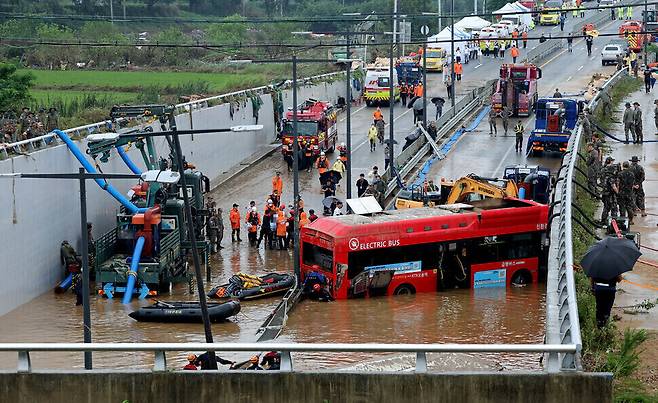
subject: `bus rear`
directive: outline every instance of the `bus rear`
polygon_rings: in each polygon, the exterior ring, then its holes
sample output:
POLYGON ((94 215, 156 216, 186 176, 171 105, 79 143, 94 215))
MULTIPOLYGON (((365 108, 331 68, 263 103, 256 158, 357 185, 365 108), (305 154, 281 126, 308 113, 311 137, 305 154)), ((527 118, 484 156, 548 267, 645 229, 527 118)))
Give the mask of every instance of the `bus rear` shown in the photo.
POLYGON ((538 283, 541 270, 546 266, 546 225, 548 218, 548 207, 534 202, 514 199, 485 199, 468 204, 390 211, 369 216, 353 215, 321 218, 301 230, 301 262, 302 280, 312 272, 318 272, 327 278, 327 290, 337 299, 432 292, 457 288, 475 288, 506 287, 512 284, 538 283))

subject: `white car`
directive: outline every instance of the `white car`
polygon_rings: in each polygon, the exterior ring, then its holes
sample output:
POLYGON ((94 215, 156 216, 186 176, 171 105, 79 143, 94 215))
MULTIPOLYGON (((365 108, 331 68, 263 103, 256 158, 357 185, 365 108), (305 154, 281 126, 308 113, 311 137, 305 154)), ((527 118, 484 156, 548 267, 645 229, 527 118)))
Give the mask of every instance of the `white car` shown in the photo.
POLYGON ((617 62, 617 57, 623 57, 626 52, 625 48, 620 44, 608 44, 602 49, 601 56, 602 57, 601 61, 604 66, 609 63, 614 64, 617 62))

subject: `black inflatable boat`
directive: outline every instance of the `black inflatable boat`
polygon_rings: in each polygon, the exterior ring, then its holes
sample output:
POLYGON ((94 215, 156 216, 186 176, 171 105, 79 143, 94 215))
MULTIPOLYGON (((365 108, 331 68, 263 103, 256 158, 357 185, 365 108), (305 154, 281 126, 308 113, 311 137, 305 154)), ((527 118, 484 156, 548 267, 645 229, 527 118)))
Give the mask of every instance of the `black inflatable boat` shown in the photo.
MULTIPOLYGON (((202 323, 202 318, 200 306, 198 302, 166 302, 158 301, 150 306, 143 307, 129 314, 130 317, 138 321, 145 322, 184 323, 202 323)), ((239 301, 229 301, 222 303, 208 303, 208 311, 211 322, 215 323, 224 321, 228 318, 235 315, 240 312, 241 307, 239 301)))
POLYGON ((261 276, 255 276, 238 273, 230 278, 228 283, 215 287, 207 294, 209 298, 218 299, 223 299, 236 298, 240 300, 246 300, 270 297, 279 294, 283 294, 294 285, 295 277, 287 274, 271 273, 261 276))

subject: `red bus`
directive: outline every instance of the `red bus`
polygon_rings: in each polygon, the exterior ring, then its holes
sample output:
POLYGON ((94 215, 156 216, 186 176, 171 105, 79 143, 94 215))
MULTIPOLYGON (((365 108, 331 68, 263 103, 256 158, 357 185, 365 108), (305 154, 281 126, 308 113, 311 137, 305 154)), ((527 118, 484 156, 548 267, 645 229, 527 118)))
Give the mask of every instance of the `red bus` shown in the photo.
POLYGON ((538 283, 540 271, 545 272, 548 252, 547 239, 548 206, 528 200, 490 198, 465 204, 386 211, 369 215, 349 215, 321 218, 301 229, 301 263, 302 281, 309 273, 318 272, 326 278, 328 290, 335 299, 371 296, 432 292, 454 288, 505 287, 513 283, 538 283))

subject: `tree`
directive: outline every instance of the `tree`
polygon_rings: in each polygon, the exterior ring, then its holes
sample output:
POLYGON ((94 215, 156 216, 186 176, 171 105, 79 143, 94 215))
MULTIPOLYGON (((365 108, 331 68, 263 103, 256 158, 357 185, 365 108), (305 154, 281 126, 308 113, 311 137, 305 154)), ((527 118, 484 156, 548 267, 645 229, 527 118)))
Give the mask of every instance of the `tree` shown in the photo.
POLYGON ((17 66, 5 63, 0 63, 0 110, 4 111, 9 110, 16 110, 24 106, 31 98, 28 90, 34 85, 34 76, 30 73, 17 73, 17 66))

